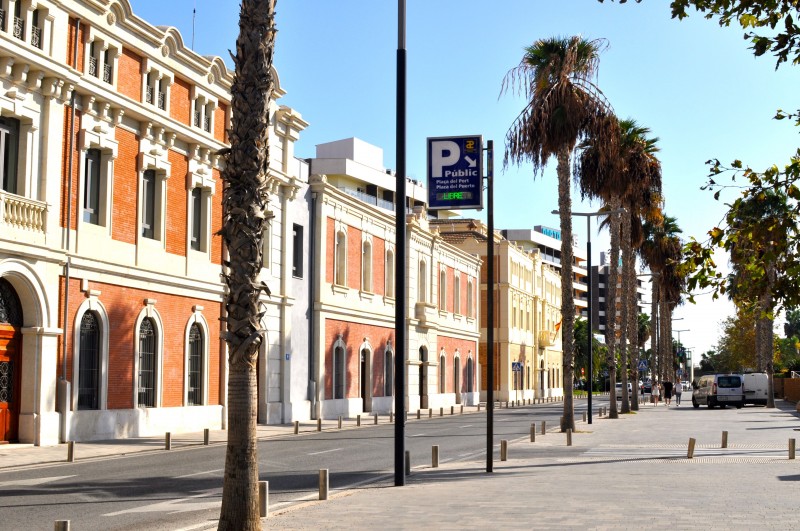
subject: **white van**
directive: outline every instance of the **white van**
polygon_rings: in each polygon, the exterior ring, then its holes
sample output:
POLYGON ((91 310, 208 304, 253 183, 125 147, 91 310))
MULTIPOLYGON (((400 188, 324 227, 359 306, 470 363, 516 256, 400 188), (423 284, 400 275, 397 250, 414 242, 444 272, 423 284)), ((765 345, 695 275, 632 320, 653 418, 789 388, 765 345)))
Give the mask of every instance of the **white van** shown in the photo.
POLYGON ((765 373, 747 373, 743 375, 744 381, 744 388, 745 404, 755 404, 766 405, 768 397, 768 375, 765 373))
POLYGON ((699 408, 700 405, 707 405, 709 409, 719 405, 722 409, 728 405, 734 405, 738 408, 743 408, 745 397, 743 383, 743 377, 738 374, 717 374, 715 375, 706 375, 701 377, 693 391, 692 396, 692 403, 695 408, 699 408))

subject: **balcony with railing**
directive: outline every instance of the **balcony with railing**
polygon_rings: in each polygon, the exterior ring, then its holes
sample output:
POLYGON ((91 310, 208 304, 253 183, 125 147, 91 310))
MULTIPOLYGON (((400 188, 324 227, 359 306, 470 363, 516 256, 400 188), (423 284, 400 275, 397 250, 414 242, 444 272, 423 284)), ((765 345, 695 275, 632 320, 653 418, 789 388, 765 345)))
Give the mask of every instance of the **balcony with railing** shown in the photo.
MULTIPOLYGON (((346 187, 341 187, 340 190, 366 203, 377 206, 383 209, 394 211, 395 210, 395 206, 393 202, 368 194, 365 192, 346 187)), ((407 209, 407 213, 411 213, 411 209, 407 209)))
POLYGON ((96 77, 98 76, 98 70, 97 68, 98 62, 97 58, 93 57, 89 57, 89 66, 88 71, 89 75, 96 77))
POLYGON ((162 110, 166 110, 166 93, 164 92, 159 92, 158 95, 158 108, 162 110))
POLYGON ((203 124, 203 128, 206 132, 210 132, 211 130, 211 120, 210 116, 206 115, 204 118, 203 124))
POLYGON ((104 64, 103 67, 103 81, 106 83, 112 83, 113 77, 113 70, 112 65, 108 64, 104 64))
POLYGON ((145 98, 145 102, 149 104, 153 104, 154 100, 154 91, 153 87, 147 85, 146 89, 145 98))
POLYGON ((37 48, 42 49, 42 28, 36 26, 32 26, 31 41, 31 45, 37 48))
POLYGON ((202 122, 202 115, 201 111, 195 111, 194 116, 194 126, 196 127, 200 127, 202 122))
POLYGON ((0 235, 6 231, 2 227, 11 228, 40 233, 44 234, 45 226, 45 221, 47 206, 45 202, 34 200, 2 191, 0 191, 0 235))
POLYGON ((13 20, 13 36, 18 39, 24 40, 24 21, 22 18, 15 16, 13 20))
POLYGON ((0 30, 5 31, 6 31, 6 12, 4 9, 0 9, 0 30))
POLYGON ((539 347, 551 346, 555 345, 556 340, 557 332, 553 332, 546 330, 540 330, 538 336, 539 347))

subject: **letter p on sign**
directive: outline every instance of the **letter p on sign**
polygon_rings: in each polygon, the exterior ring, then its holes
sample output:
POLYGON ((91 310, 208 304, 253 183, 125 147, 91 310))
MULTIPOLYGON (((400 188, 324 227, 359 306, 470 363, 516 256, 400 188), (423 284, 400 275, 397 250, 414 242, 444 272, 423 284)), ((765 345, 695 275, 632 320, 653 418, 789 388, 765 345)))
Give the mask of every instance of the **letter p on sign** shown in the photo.
POLYGON ((456 142, 450 141, 431 141, 431 162, 432 178, 440 178, 443 174, 443 168, 446 166, 451 166, 455 164, 459 161, 461 155, 459 146, 456 142))

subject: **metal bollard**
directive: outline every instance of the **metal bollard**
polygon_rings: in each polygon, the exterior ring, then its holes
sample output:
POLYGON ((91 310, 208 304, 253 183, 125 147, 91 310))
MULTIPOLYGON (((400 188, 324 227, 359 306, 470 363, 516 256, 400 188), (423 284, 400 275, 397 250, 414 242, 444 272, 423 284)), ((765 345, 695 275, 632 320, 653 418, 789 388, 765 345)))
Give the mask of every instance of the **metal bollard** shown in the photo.
POLYGON ((377 425, 378 423, 378 416, 377 412, 374 416, 374 424, 377 425))
POLYGON ((544 435, 546 434, 546 421, 542 420, 544 421, 541 421, 541 434, 544 435))
POLYGON ((360 427, 361 425, 361 414, 357 415, 357 426, 360 427))
POLYGON ((390 410, 390 418, 389 422, 392 423, 394 422, 394 417, 393 412, 394 411, 390 410))
POLYGON ((171 433, 166 431, 165 436, 165 450, 171 450, 171 445, 172 447, 171 440, 171 433))
POLYGON ((343 419, 341 415, 339 416, 338 417, 338 429, 341 429, 342 427, 342 425, 343 419))
POLYGON ((583 422, 586 422, 587 420, 587 413, 585 412, 583 412, 582 418, 583 422))
POLYGON ((210 442, 210 429, 206 428, 205 430, 204 428, 204 445, 208 446, 210 442))
POLYGON ((463 403, 460 407, 460 414, 463 414, 464 412, 464 407, 463 403))
POLYGON ((268 516, 268 504, 269 506, 268 497, 268 481, 258 481, 259 495, 259 513, 262 518, 268 516))
POLYGON ((437 445, 433 445, 432 448, 432 468, 438 468, 439 466, 439 446, 437 445))
POLYGON ((422 410, 418 409, 417 414, 417 419, 420 419, 421 417, 421 411, 422 410))
POLYGON ((322 431, 322 420, 320 416, 317 420, 317 431, 320 432, 322 431))
POLYGON ((74 462, 75 458, 74 449, 74 441, 68 441, 67 446, 67 461, 70 462, 74 462))
POLYGON ((696 440, 694 438, 690 438, 689 441, 688 445, 687 458, 692 460, 693 456, 695 447, 696 440))
POLYGON ((507 461, 507 449, 508 441, 506 440, 501 440, 500 443, 500 460, 503 461, 507 461))
POLYGON ((535 442, 535 434, 536 432, 535 427, 535 423, 531 423, 530 430, 530 442, 535 442))
POLYGON ((567 446, 572 446, 572 432, 571 428, 568 428, 566 431, 566 442, 567 446))
POLYGON ((299 432, 299 421, 294 421, 294 433, 296 436, 299 432))
POLYGON ((410 475, 411 471, 410 451, 406 450, 405 453, 405 475, 410 475))
POLYGON ((451 404, 450 413, 451 416, 454 415, 455 408, 451 404))
POLYGON ((428 409, 429 417, 430 418, 432 418, 432 413, 433 409, 431 408, 428 409))
POLYGON ((796 443, 796 439, 792 438, 789 439, 788 452, 789 456, 787 457, 791 460, 794 460, 795 458, 796 443))
POLYGON ((481 406, 479 402, 477 405, 477 411, 480 412, 481 408, 481 406))
POLYGON ((70 531, 70 520, 56 520, 54 524, 54 531, 70 531))
POLYGON ((440 407, 440 416, 441 418, 444 414, 444 408, 442 407, 440 407))
POLYGON ((319 500, 328 500, 329 484, 329 469, 319 469, 319 500))
POLYGON ((722 448, 727 448, 728 446, 728 431, 722 431, 721 449, 722 448))

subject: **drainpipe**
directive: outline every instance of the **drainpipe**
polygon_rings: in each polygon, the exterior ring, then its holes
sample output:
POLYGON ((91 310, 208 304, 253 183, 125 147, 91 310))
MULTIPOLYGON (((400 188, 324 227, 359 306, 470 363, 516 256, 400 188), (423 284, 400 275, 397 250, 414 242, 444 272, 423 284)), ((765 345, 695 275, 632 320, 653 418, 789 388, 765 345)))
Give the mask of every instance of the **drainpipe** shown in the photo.
POLYGON ((315 252, 316 240, 316 208, 317 192, 310 192, 311 202, 309 225, 309 254, 308 277, 308 365, 309 384, 308 394, 311 404, 311 419, 317 418, 316 411, 317 388, 316 373, 314 370, 314 354, 315 350, 314 339, 315 341, 314 328, 315 321, 314 314, 315 287, 316 256, 315 252))
MULTIPOLYGON (((58 398, 60 402, 61 409, 60 440, 66 443, 69 439, 67 416, 70 410, 70 383, 67 379, 67 326, 69 300, 70 264, 71 240, 70 236, 72 211, 72 190, 74 139, 74 128, 76 96, 74 87, 71 93, 69 129, 68 182, 67 191, 65 255, 64 274, 65 281, 63 315, 62 342, 62 368, 61 377, 58 383, 58 398)), ((80 29, 81 19, 77 18, 75 24, 75 35, 72 68, 77 70, 78 47, 79 43, 78 36, 80 29)))

